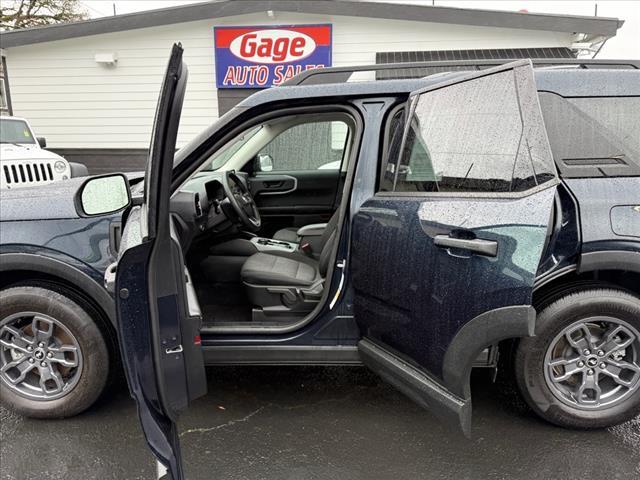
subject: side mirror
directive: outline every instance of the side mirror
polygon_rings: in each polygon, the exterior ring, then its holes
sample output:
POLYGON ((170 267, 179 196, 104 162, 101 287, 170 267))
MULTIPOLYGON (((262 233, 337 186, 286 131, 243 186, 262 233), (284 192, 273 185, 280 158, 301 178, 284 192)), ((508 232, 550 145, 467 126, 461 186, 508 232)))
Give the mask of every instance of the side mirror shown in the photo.
POLYGON ((127 178, 121 174, 111 174, 103 176, 92 177, 85 181, 76 194, 76 209, 80 215, 85 217, 103 215, 117 212, 130 205, 131 201, 129 184, 127 178))
POLYGON ((271 156, 267 154, 258 154, 256 158, 256 162, 254 170, 258 172, 271 172, 273 169, 273 160, 271 156))
POLYGON ((47 144, 46 139, 45 137, 36 137, 36 139, 38 143, 41 148, 46 148, 47 144))

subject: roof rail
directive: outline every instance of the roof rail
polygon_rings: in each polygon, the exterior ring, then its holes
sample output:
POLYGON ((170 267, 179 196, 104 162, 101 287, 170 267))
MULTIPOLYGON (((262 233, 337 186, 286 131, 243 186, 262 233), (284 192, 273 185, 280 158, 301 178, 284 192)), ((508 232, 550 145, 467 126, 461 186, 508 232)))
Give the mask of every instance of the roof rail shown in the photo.
MULTIPOLYGON (((375 80, 420 78, 436 73, 449 71, 474 69, 479 70, 503 64, 520 59, 512 58, 508 59, 441 61, 394 63, 343 67, 329 67, 304 71, 281 84, 281 86, 288 86, 337 83, 346 83, 355 73, 366 72, 375 72, 375 80)), ((640 60, 567 59, 551 58, 536 58, 530 60, 537 67, 597 69, 640 69, 640 60)))

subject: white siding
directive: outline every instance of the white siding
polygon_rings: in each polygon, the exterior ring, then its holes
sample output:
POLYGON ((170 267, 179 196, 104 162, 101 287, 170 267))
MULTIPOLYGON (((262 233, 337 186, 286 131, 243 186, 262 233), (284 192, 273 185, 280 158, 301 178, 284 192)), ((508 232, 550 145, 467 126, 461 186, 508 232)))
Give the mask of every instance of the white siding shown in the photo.
POLYGON ((28 118, 39 136, 46 136, 49 146, 56 148, 147 148, 159 87, 171 44, 179 40, 185 48, 185 59, 189 66, 189 80, 178 140, 180 146, 216 119, 218 113, 214 66, 213 25, 239 25, 329 23, 333 24, 333 64, 337 66, 375 63, 375 52, 384 51, 476 49, 487 48, 551 47, 570 46, 573 37, 568 33, 546 32, 348 17, 277 13, 275 18, 268 18, 266 13, 207 20, 57 41, 7 49, 7 61, 14 114, 28 118), (118 57, 117 67, 102 67, 93 60, 97 52, 115 52, 118 57))

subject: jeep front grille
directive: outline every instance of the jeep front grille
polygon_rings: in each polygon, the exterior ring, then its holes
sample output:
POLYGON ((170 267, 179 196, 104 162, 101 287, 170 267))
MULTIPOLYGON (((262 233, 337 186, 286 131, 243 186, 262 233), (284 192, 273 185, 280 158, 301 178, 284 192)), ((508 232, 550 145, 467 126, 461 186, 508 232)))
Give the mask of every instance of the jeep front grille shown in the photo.
POLYGON ((52 166, 49 162, 23 162, 19 163, 11 163, 2 165, 2 173, 4 182, 8 187, 22 185, 45 183, 54 181, 54 176, 52 166))

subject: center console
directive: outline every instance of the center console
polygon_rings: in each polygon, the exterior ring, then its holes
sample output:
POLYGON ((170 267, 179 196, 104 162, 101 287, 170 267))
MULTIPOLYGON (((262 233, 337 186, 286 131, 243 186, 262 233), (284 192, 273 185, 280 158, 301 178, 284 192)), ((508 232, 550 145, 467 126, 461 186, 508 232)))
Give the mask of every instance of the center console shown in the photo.
POLYGON ((275 251, 292 253, 296 251, 298 247, 298 244, 284 241, 260 237, 254 237, 249 239, 259 252, 271 252, 275 251))

